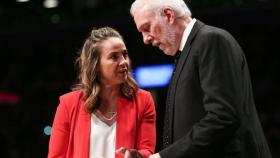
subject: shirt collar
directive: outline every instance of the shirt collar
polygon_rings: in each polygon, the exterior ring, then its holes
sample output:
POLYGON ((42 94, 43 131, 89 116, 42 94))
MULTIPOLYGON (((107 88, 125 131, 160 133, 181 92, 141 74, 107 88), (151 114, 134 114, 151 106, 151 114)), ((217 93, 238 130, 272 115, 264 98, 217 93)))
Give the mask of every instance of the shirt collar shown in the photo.
POLYGON ((196 22, 196 20, 194 17, 187 26, 184 31, 183 34, 180 45, 179 50, 182 51, 183 51, 183 49, 185 45, 191 31, 193 27, 195 22, 196 22))

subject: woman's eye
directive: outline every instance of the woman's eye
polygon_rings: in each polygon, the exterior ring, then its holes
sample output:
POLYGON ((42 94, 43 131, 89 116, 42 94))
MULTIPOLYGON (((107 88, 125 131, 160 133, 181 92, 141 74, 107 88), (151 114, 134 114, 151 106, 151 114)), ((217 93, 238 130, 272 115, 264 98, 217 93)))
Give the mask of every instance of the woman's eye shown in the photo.
POLYGON ((127 51, 126 53, 123 53, 123 56, 126 60, 128 56, 128 55, 127 51))

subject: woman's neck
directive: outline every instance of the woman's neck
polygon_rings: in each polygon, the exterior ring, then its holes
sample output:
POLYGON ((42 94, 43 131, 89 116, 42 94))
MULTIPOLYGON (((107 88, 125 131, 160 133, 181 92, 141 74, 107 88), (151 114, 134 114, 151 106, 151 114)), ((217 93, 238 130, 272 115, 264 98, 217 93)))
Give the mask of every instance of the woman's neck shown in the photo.
POLYGON ((101 87, 100 96, 100 105, 98 109, 105 115, 110 115, 116 111, 116 105, 118 97, 120 94, 120 90, 119 86, 103 86, 101 87), (108 114, 109 113, 111 114, 108 114))

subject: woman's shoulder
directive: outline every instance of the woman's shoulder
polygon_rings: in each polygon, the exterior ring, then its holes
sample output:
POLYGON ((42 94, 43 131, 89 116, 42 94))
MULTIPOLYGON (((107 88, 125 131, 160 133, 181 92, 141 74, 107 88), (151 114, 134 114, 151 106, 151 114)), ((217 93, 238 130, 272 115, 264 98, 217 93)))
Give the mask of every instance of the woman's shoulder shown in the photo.
POLYGON ((84 99, 84 93, 80 90, 75 90, 64 94, 60 96, 60 101, 66 103, 66 104, 70 103, 70 104, 78 102, 84 99))
POLYGON ((61 97, 71 97, 81 95, 83 92, 80 90, 75 90, 68 92, 61 95, 61 97))
POLYGON ((75 90, 64 94, 59 97, 60 104, 58 104, 62 107, 61 108, 69 109, 66 111, 69 111, 71 113, 70 111, 77 110, 81 109, 79 108, 83 102, 84 97, 84 93, 80 90, 75 90))
POLYGON ((136 94, 136 99, 135 99, 139 108, 143 110, 142 112, 147 111, 152 111, 156 110, 154 108, 154 105, 155 107, 153 97, 151 93, 151 92, 148 91, 143 89, 138 89, 137 93, 136 94))
POLYGON ((140 101, 138 100, 146 101, 151 102, 149 101, 153 100, 153 98, 151 92, 147 91, 148 90, 140 89, 140 87, 136 93, 135 98, 136 96, 136 100, 140 101))
POLYGON ((150 92, 146 90, 142 89, 139 88, 136 93, 136 96, 145 96, 150 95, 150 92))

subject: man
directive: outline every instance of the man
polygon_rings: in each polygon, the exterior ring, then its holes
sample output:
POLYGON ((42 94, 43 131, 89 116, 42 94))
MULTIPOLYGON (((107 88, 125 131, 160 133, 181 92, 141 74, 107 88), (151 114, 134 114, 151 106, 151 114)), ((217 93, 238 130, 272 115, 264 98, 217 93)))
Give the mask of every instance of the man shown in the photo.
POLYGON ((163 137, 164 149, 153 155, 149 158, 250 158, 272 158, 264 136, 254 103, 249 73, 245 57, 242 50, 239 45, 229 33, 221 29, 206 25, 200 21, 191 17, 191 13, 187 6, 183 0, 137 0, 132 4, 130 12, 136 24, 138 31, 142 33, 144 43, 153 45, 161 49, 166 55, 175 56, 175 70, 169 88, 167 96, 164 133, 163 137))

